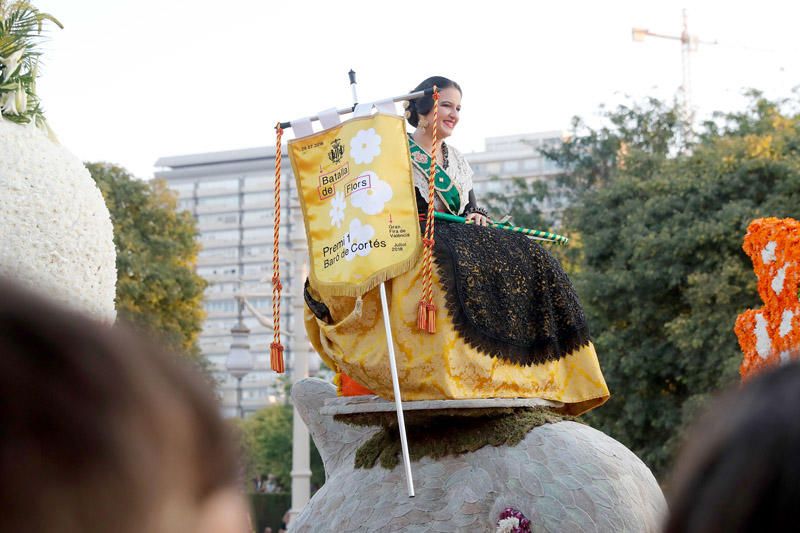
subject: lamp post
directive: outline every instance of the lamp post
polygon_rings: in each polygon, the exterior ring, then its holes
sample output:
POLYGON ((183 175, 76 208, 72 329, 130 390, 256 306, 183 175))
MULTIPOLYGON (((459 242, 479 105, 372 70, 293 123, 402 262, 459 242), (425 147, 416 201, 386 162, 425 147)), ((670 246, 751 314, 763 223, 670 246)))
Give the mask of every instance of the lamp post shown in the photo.
POLYGON ((243 304, 240 300, 239 304, 238 323, 231 329, 232 341, 226 363, 226 368, 229 374, 237 380, 236 394, 237 416, 244 419, 244 410, 242 404, 242 394, 241 383, 243 378, 253 370, 254 364, 248 341, 250 331, 242 320, 243 304))

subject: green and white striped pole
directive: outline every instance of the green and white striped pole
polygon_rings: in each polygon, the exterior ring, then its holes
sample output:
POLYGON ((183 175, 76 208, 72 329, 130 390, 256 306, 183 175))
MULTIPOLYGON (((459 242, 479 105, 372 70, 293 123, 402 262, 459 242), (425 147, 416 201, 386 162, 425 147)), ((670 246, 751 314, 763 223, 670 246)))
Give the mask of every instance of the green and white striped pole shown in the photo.
MULTIPOLYGON (((569 240, 567 237, 553 233, 513 225, 509 223, 493 223, 488 224, 491 227, 502 229, 509 231, 521 233, 532 238, 562 245, 568 244, 569 240)), ((441 212, 435 212, 435 218, 440 220, 463 223, 469 223, 465 218, 441 212)))

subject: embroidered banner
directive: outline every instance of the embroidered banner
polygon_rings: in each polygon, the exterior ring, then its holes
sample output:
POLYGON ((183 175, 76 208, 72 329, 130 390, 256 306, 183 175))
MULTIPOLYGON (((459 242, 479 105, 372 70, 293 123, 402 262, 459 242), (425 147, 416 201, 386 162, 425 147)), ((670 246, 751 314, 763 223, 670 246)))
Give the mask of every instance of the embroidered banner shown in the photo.
POLYGON ((421 249, 421 239, 412 178, 409 147, 406 137, 404 120, 396 115, 380 114, 353 119, 321 132, 288 142, 289 154, 298 188, 308 242, 311 267, 310 276, 315 288, 323 294, 331 295, 360 296, 380 283, 407 271, 417 262, 421 249))

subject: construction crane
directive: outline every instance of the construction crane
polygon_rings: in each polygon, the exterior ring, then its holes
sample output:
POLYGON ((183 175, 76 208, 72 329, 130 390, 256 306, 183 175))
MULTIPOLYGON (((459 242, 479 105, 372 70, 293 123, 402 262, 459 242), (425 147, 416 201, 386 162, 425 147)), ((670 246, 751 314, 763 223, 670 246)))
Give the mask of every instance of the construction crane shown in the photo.
POLYGON ((635 42, 642 42, 647 37, 652 37, 680 41, 681 45, 682 71, 682 82, 679 90, 682 119, 684 126, 684 139, 688 140, 694 120, 694 112, 691 102, 691 54, 697 51, 699 44, 717 45, 717 41, 702 41, 695 35, 690 35, 688 27, 688 18, 687 9, 682 9, 682 30, 680 35, 670 35, 652 32, 648 29, 632 28, 632 37, 635 42))

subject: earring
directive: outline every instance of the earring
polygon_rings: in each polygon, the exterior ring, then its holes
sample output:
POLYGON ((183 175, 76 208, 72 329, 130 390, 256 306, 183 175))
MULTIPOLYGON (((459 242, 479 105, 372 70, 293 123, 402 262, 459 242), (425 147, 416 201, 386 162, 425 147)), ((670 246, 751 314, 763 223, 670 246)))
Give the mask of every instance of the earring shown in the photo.
POLYGON ((424 131, 429 125, 428 121, 424 116, 420 116, 418 122, 418 128, 419 128, 424 131))

